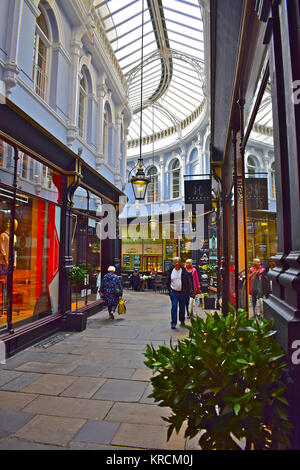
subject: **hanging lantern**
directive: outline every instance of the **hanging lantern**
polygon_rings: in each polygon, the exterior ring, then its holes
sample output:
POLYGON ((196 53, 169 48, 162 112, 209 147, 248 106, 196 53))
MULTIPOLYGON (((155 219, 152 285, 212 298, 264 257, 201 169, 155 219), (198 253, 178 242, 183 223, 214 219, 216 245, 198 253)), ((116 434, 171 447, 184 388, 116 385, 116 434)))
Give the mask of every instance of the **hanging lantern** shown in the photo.
POLYGON ((143 0, 142 5, 142 34, 141 38, 142 42, 141 51, 141 73, 140 96, 141 105, 140 108, 140 155, 138 161, 139 165, 135 176, 132 176, 129 181, 131 182, 133 190, 134 195, 136 200, 144 200, 146 193, 148 185, 150 182, 150 178, 146 177, 145 173, 142 166, 143 162, 141 155, 142 155, 142 126, 143 120, 142 122, 143 110, 143 101, 142 97, 143 93, 143 53, 144 31, 144 0, 143 0))
POLYGON ((150 178, 146 177, 142 165, 142 159, 139 159, 139 166, 136 175, 131 177, 130 181, 132 185, 134 195, 136 200, 144 200, 149 182, 150 182, 150 178))

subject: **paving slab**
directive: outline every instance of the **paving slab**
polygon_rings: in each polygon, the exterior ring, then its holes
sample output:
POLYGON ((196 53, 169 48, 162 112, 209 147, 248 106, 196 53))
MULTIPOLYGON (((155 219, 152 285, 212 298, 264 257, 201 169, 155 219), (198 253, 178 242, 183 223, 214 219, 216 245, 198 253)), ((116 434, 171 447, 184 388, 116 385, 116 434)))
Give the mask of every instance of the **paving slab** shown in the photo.
POLYGON ((0 391, 0 409, 5 410, 21 410, 29 403, 34 400, 37 396, 38 395, 33 394, 17 392, 4 391, 0 391))
POLYGON ((72 418, 79 418, 99 420, 103 420, 109 411, 113 404, 113 401, 103 400, 98 400, 80 399, 68 397, 39 396, 22 410, 24 411, 41 415, 58 416, 72 418))
POLYGON ((86 421, 85 419, 71 418, 63 418, 55 416, 49 416, 37 415, 15 433, 15 437, 28 441, 38 442, 40 443, 64 446, 68 444, 78 432, 80 428, 84 425, 86 421))
POLYGON ((170 301, 168 296, 152 292, 138 293, 128 291, 126 295, 127 301, 127 314, 112 321, 107 318, 107 312, 100 312, 87 319, 87 330, 57 335, 30 347, 7 360, 5 365, 0 365, 0 449, 25 450, 106 450, 171 449, 177 450, 198 448, 195 440, 186 440, 182 431, 178 436, 174 433, 168 443, 166 439, 168 425, 162 418, 172 414, 168 408, 161 407, 148 397, 152 390, 151 379, 154 375, 152 370, 146 367, 144 353, 148 343, 156 348, 161 344, 176 344, 180 338, 188 335, 188 331, 180 327, 175 330, 170 329, 170 301), (1 421, 6 423, 1 430, 1 421))
POLYGON ((116 432, 120 425, 120 423, 116 422, 110 422, 100 421, 88 420, 81 428, 79 432, 73 437, 73 441, 77 441, 84 442, 100 444, 109 444, 113 438, 116 432))
POLYGON ((104 385, 94 394, 92 398, 95 399, 108 400, 128 402, 135 402, 139 401, 145 390, 147 386, 147 382, 125 380, 111 379, 107 379, 104 385))
POLYGON ((24 441, 21 439, 16 438, 12 437, 14 438, 8 438, 0 439, 0 450, 18 450, 25 451, 29 450, 32 451, 37 450, 39 451, 44 450, 48 451, 53 450, 67 450, 67 448, 59 446, 53 446, 46 444, 41 444, 30 442, 24 441))
POLYGON ((132 403, 114 403, 111 409, 107 415, 105 419, 108 421, 119 421, 123 423, 140 424, 167 426, 167 423, 161 417, 167 417, 171 415, 171 410, 166 407, 162 408, 157 405, 150 404, 132 403))
POLYGON ((45 374, 40 376, 36 381, 27 386, 22 389, 23 392, 30 393, 50 395, 59 395, 77 379, 75 377, 59 375, 51 374, 45 374))
POLYGON ((99 388, 103 385, 106 380, 105 378, 101 378, 101 379, 93 377, 79 377, 74 380, 74 382, 61 393, 60 392, 60 396, 72 397, 77 398, 89 398, 93 396, 99 388))
POLYGON ((130 378, 131 378, 131 380, 150 381, 150 380, 154 375, 152 370, 147 368, 137 368, 134 373, 130 378))
MULTIPOLYGON (((82 442, 70 442, 67 449, 80 451, 83 450, 96 451, 98 450, 115 451, 119 452, 133 450, 138 450, 137 448, 131 447, 120 446, 116 446, 105 444, 88 443, 82 442)), ((0 444, 0 448, 1 450, 1 446, 0 444)))
POLYGON ((30 413, 27 413, 20 411, 4 410, 0 410, 0 438, 5 437, 12 433, 17 431, 21 427, 29 421, 31 420, 34 415, 30 413))
POLYGON ((0 373, 0 387, 2 390, 2 386, 6 384, 12 380, 23 374, 20 372, 8 370, 1 370, 0 373))
POLYGON ((157 449, 184 450, 185 448, 185 440, 183 430, 179 435, 175 434, 171 435, 171 439, 167 442, 167 428, 164 426, 157 426, 141 424, 132 424, 122 423, 120 426, 111 442, 114 445, 120 445, 146 448, 147 449, 157 449))
POLYGON ((25 387, 36 381, 38 378, 42 376, 43 375, 39 373, 23 372, 25 373, 18 372, 18 376, 14 379, 10 381, 5 385, 1 387, 1 390, 14 391, 20 391, 25 387))
POLYGON ((42 362, 38 361, 40 362, 28 362, 23 364, 19 366, 16 370, 21 371, 25 371, 45 373, 62 374, 67 374, 73 370, 76 366, 75 364, 66 364, 46 363, 42 362))
POLYGON ((100 377, 106 366, 103 364, 98 364, 97 362, 93 361, 93 363, 87 362, 88 361, 83 361, 83 363, 79 363, 72 371, 72 374, 77 377, 81 376, 84 377, 100 377))
POLYGON ((105 369, 101 375, 103 377, 110 378, 123 379, 127 379, 131 378, 135 371, 135 369, 134 368, 116 367, 112 367, 105 369))

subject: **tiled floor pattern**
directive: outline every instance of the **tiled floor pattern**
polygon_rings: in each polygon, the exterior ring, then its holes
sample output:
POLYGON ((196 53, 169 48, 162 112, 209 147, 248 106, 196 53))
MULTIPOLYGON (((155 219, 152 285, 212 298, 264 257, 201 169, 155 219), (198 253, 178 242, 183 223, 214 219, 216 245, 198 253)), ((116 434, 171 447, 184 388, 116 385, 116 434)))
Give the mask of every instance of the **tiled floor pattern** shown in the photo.
MULTIPOLYGON (((143 354, 148 344, 158 345, 188 334, 180 325, 175 331, 170 329, 170 301, 167 295, 151 292, 136 293, 126 290, 127 313, 110 321, 106 309, 89 318, 87 328, 84 332, 62 333, 60 341, 32 346, 8 359, 5 365, 0 365, 0 450, 17 450, 60 449, 64 450, 145 449, 193 450, 198 448, 196 441, 187 441, 184 437, 184 428, 167 442, 167 425, 161 417, 168 416, 170 410, 160 407, 150 397, 152 371, 144 365, 145 358, 143 354)), ((204 314, 199 308, 197 314, 204 314)))

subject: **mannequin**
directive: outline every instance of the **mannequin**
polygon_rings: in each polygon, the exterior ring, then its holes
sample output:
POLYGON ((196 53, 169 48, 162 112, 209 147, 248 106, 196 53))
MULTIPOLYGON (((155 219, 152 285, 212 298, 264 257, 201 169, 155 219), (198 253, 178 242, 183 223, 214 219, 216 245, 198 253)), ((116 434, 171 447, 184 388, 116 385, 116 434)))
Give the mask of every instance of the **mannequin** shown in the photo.
MULTIPOLYGON (((7 224, 7 228, 6 229, 0 236, 0 267, 1 265, 0 271, 4 272, 7 271, 9 263, 9 247, 10 225, 10 219, 7 224)), ((14 225, 14 230, 16 233, 16 231, 18 227, 18 222, 15 218, 14 225)), ((15 250, 14 257, 14 267, 16 267, 16 252, 15 250)), ((14 248, 16 244, 16 236, 14 233, 14 248)))

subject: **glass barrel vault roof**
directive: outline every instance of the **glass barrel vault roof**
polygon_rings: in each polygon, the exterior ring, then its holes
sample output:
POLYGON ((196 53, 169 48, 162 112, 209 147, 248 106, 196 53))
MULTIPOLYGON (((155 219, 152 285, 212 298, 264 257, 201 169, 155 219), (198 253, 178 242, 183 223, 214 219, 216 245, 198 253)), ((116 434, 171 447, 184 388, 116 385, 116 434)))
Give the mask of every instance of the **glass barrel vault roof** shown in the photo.
POLYGON ((149 144, 172 135, 174 140, 182 135, 186 129, 200 117, 204 106, 204 41, 202 8, 197 0, 112 0, 100 1, 94 0, 94 7, 101 21, 128 84, 129 94, 128 98, 133 111, 133 118, 129 128, 129 148, 138 147, 141 129, 140 122, 141 98, 141 68, 143 73, 142 88, 142 126, 143 144, 149 144), (141 67, 143 45, 143 67, 141 67))

